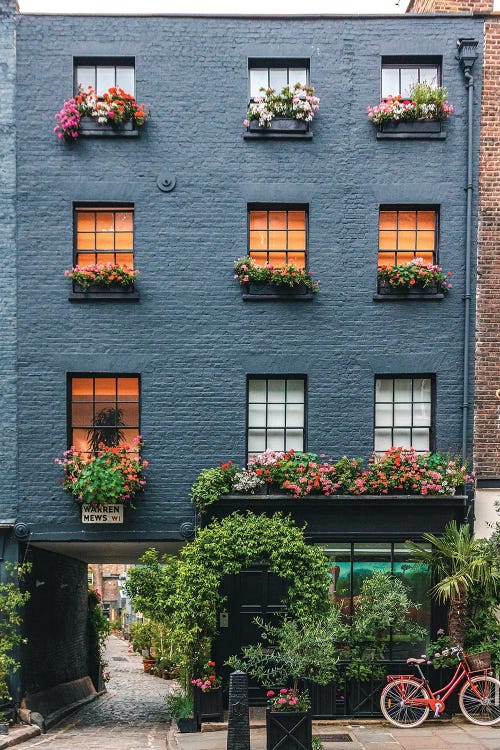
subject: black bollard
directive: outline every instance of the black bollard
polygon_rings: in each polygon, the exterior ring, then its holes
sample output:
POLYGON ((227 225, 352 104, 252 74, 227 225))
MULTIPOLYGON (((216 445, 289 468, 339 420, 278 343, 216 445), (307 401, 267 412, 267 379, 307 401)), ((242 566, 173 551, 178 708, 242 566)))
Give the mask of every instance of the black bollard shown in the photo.
POLYGON ((250 750, 250 735, 248 701, 248 678, 246 673, 241 671, 236 671, 230 674, 229 695, 228 728, 227 743, 227 750, 250 750))

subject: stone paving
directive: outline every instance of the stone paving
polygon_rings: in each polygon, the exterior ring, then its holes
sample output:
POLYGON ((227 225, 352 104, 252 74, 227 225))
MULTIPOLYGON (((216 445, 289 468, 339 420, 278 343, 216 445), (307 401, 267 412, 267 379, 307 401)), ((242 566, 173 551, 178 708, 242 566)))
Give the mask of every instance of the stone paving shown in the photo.
POLYGON ((169 726, 165 718, 165 697, 172 683, 144 673, 141 657, 128 653, 128 643, 112 635, 108 640, 106 654, 111 678, 107 685, 107 693, 69 716, 45 734, 21 745, 24 750, 165 750, 167 733, 169 726))
MULTIPOLYGON (((500 750, 500 724, 496 727, 480 727, 464 722, 458 717, 453 722, 439 723, 433 722, 414 729, 399 730, 380 723, 358 724, 313 724, 313 734, 319 736, 346 734, 350 735, 351 741, 343 742, 323 740, 324 750, 500 750)), ((168 750, 226 750, 227 733, 223 731, 197 734, 181 734, 172 731, 169 735, 168 750)), ((252 729, 251 734, 251 750, 266 750, 266 734, 264 729, 252 729)))
MULTIPOLYGON (((46 734, 23 743, 24 750, 166 750, 226 750, 227 731, 219 731, 188 734, 180 734, 165 721, 165 696, 173 684, 143 673, 141 657, 128 653, 128 644, 113 636, 108 641, 106 656, 111 674, 107 693, 62 721, 46 734)), ((473 725, 457 717, 451 722, 428 722, 415 729, 400 730, 380 722, 341 724, 314 724, 313 733, 318 736, 348 734, 351 742, 324 741, 324 750, 500 750, 500 727, 481 727, 473 725)), ((251 732, 251 750, 265 750, 266 743, 265 729, 255 727, 251 732)))

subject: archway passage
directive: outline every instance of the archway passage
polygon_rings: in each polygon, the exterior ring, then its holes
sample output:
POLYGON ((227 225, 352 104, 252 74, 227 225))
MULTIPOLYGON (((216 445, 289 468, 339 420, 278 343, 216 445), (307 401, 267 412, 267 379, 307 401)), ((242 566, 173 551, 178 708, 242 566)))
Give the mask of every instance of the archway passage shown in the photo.
MULTIPOLYGON (((150 541, 146 542, 41 542, 31 543, 20 550, 18 557, 31 563, 31 570, 22 583, 30 595, 23 613, 23 634, 25 640, 20 653, 21 668, 13 676, 11 688, 15 704, 46 717, 56 716, 58 712, 85 700, 94 698, 96 692, 102 690, 102 666, 98 657, 93 630, 90 626, 89 584, 95 583, 104 595, 102 581, 92 581, 89 575, 89 562, 121 567, 136 564, 146 549, 154 543, 163 553, 176 554, 183 542, 150 541)), ((111 604, 106 610, 110 621, 115 619, 109 610, 115 605, 111 604)), ((110 662, 109 671, 113 676, 115 664, 110 662)), ((142 670, 142 661, 138 659, 138 671, 142 670)), ((116 595, 110 596, 106 599, 116 599, 116 595)))
MULTIPOLYGON (((225 591, 221 587, 225 576, 240 576, 239 583, 243 583, 242 572, 257 570, 258 587, 261 594, 263 584, 271 588, 270 610, 277 611, 280 605, 275 600, 279 594, 284 594, 283 605, 292 614, 304 617, 313 614, 325 613, 330 605, 328 594, 329 578, 322 549, 306 543, 303 530, 295 525, 292 519, 278 512, 272 516, 236 512, 220 520, 213 521, 199 532, 195 540, 181 550, 178 568, 178 583, 176 597, 176 637, 189 667, 209 656, 213 639, 217 631, 224 629, 225 621, 221 613, 225 591), (276 577, 287 582, 282 588, 276 577)), ((229 630, 221 637, 230 637, 231 623, 227 622, 229 630)))

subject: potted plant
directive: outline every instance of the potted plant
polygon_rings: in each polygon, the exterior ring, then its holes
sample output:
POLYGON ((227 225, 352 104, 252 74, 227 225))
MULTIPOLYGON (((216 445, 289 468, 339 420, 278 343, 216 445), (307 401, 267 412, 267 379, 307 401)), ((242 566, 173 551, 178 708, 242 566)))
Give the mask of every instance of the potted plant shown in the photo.
POLYGON ((55 116, 57 123, 53 130, 59 139, 76 140, 82 131, 101 133, 106 131, 113 132, 128 130, 134 130, 144 124, 149 115, 145 110, 145 105, 138 105, 134 97, 120 88, 112 87, 99 98, 93 88, 89 86, 87 90, 80 88, 76 96, 64 102, 63 108, 55 116))
POLYGON ((420 256, 405 263, 378 267, 378 293, 384 295, 426 295, 447 294, 452 287, 448 280, 452 273, 445 273, 439 265, 427 263, 420 256))
POLYGON ((307 133, 310 124, 319 108, 319 98, 314 95, 314 87, 303 84, 297 83, 292 86, 286 86, 278 93, 272 87, 267 88, 261 87, 263 97, 255 97, 250 103, 244 124, 249 132, 258 133, 273 131, 290 133, 307 133))
POLYGON ((139 271, 117 263, 109 263, 101 264, 97 263, 85 266, 75 266, 70 270, 65 270, 64 275, 73 281, 75 291, 84 293, 95 292, 101 292, 105 290, 112 292, 129 292, 133 291, 136 277, 139 271))
POLYGON ((194 715, 197 728, 200 729, 201 725, 204 721, 223 721, 223 702, 222 681, 216 674, 215 669, 216 663, 210 659, 202 668, 200 676, 191 678, 191 683, 194 689, 194 715))
POLYGON ((347 631, 340 608, 332 605, 325 615, 296 618, 285 616, 278 625, 266 623, 260 618, 253 620, 261 631, 261 642, 242 649, 242 657, 232 656, 226 663, 234 669, 245 671, 262 685, 271 688, 267 691, 268 705, 266 716, 268 750, 283 746, 282 741, 287 737, 292 737, 297 747, 311 748, 312 724, 308 691, 299 691, 299 681, 326 685, 338 678, 338 665, 341 654, 341 645, 346 639, 347 631), (282 687, 277 691, 270 686, 281 683, 292 683, 292 687, 282 687))
POLYGON ((293 747, 308 750, 312 745, 312 724, 309 695, 306 691, 300 692, 292 688, 281 688, 276 692, 272 690, 267 691, 268 705, 266 711, 266 728, 267 750, 277 750, 284 747, 291 747, 286 738, 293 740, 293 747))
POLYGON ((141 654, 143 658, 143 667, 145 672, 150 672, 152 668, 156 665, 156 659, 152 655, 152 645, 153 641, 152 630, 152 622, 143 622, 138 620, 130 625, 130 640, 132 645, 133 651, 141 654))
POLYGON ((187 694, 180 688, 168 694, 166 698, 167 718, 170 720, 175 719, 180 733, 196 732, 197 728, 194 716, 193 698, 187 694))
POLYGON ((81 452, 72 447, 65 452, 62 459, 56 458, 55 462, 62 466, 66 473, 63 487, 66 492, 76 498, 78 502, 84 505, 97 506, 112 504, 123 504, 134 508, 133 501, 143 489, 146 482, 142 475, 143 470, 148 466, 148 462, 141 459, 139 452, 142 446, 142 440, 140 436, 134 440, 134 446, 122 445, 110 447, 101 442, 96 453, 81 452))
POLYGON ((302 295, 317 292, 320 282, 313 279, 312 272, 298 267, 292 264, 285 264, 276 267, 268 263, 263 266, 257 265, 251 257, 247 256, 235 261, 234 270, 234 277, 249 294, 260 295, 265 294, 269 295, 290 296, 302 295))
POLYGON ((381 101, 377 106, 367 106, 368 118, 383 132, 416 133, 427 133, 440 132, 442 122, 449 118, 453 112, 453 106, 447 100, 447 90, 442 87, 433 87, 424 81, 410 86, 409 97, 405 99, 401 95, 389 96, 381 101))

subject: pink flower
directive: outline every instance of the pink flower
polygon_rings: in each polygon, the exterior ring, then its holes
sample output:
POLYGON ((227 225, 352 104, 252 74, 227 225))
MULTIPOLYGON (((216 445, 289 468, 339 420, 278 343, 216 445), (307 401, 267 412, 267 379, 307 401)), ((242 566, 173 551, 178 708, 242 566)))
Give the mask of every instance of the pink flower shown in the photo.
POLYGON ((267 691, 266 696, 266 697, 270 697, 274 696, 274 691, 271 690, 267 691))
POLYGON ((250 124, 248 119, 245 119, 243 122, 244 126, 246 127, 250 126, 248 125, 250 124))
POLYGON ((281 693, 279 694, 285 694, 289 691, 285 688, 281 688, 279 692, 281 693))

